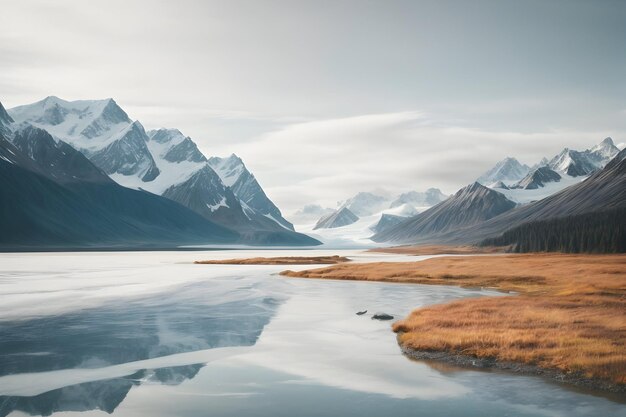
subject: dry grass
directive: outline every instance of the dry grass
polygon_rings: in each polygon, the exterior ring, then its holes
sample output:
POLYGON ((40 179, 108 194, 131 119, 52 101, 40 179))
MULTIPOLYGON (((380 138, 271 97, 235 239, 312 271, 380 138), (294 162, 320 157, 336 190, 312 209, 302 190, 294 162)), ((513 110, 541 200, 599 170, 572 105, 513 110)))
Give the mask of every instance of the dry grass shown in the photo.
POLYGON ((419 351, 441 351, 478 357, 517 362, 608 381, 619 384, 626 384, 626 255, 588 255, 532 254, 528 255, 514 255, 435 258, 420 262, 339 265, 331 267, 299 272, 286 271, 283 275, 316 278, 384 281, 494 288, 519 292, 518 296, 468 299, 416 310, 393 326, 403 347, 419 351))
POLYGON ((262 257, 239 259, 213 260, 194 261, 194 264, 219 264, 242 265, 303 265, 326 264, 337 264, 351 261, 349 258, 335 255, 333 256, 303 257, 274 257, 272 258, 262 257))
POLYGON ((471 254, 503 253, 505 248, 497 247, 458 246, 430 245, 421 245, 419 246, 400 246, 385 248, 376 248, 367 250, 370 252, 389 253, 409 255, 439 255, 446 254, 450 255, 471 254))

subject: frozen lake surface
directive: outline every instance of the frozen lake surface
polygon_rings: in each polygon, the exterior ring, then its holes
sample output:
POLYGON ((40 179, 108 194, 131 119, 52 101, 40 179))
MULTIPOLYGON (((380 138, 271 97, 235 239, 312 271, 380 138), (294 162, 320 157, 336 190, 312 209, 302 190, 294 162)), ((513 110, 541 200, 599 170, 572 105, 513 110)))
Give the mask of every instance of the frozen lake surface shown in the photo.
POLYGON ((495 293, 450 287, 284 278, 276 275, 285 266, 193 265, 193 260, 261 256, 312 256, 334 254, 349 256, 357 262, 415 260, 422 258, 344 250, 279 251, 231 250, 227 251, 0 254, 0 415, 102 415, 106 412, 121 416, 456 416, 626 416, 625 405, 612 398, 584 392, 535 377, 452 368, 445 365, 411 361, 401 354, 389 322, 370 320, 371 313, 385 312, 401 318, 417 307, 464 297, 495 293), (359 310, 368 310, 367 315, 357 316, 359 310))

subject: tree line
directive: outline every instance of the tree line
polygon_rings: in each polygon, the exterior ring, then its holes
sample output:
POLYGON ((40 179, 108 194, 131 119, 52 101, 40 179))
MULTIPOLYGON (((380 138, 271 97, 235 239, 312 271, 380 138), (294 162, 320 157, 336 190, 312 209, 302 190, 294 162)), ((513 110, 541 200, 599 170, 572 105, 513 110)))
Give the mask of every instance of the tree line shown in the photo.
POLYGON ((626 207, 604 211, 564 217, 547 220, 529 222, 507 230, 500 236, 483 240, 479 246, 509 246, 512 252, 555 252, 578 253, 626 253, 626 207))

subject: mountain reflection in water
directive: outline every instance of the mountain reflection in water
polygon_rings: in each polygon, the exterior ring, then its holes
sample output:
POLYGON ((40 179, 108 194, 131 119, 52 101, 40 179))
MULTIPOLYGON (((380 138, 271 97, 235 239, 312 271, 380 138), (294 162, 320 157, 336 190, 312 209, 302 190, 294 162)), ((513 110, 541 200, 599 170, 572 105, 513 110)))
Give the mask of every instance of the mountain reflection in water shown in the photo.
MULTIPOLYGON (((75 368, 96 368, 177 354, 221 347, 254 345, 259 336, 280 303, 279 299, 259 293, 240 300, 225 297, 227 301, 204 298, 198 294, 210 294, 206 287, 216 283, 195 283, 181 288, 174 293, 110 304, 103 307, 22 321, 0 322, 0 376, 75 368)), ((72 385, 30 397, 0 396, 0 417, 4 417, 15 409, 34 415, 48 415, 57 411, 83 411, 97 409, 111 413, 122 402, 132 386, 148 381, 171 385, 177 385, 195 376, 204 364, 181 365, 140 371, 128 376, 72 385)))

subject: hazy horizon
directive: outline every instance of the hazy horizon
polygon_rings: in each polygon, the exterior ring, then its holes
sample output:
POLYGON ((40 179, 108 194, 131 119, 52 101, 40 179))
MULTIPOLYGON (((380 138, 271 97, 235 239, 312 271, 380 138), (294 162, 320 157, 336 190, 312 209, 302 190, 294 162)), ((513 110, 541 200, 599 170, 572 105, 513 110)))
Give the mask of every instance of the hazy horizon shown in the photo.
POLYGON ((67 100, 114 98, 133 120, 140 120, 147 128, 174 127, 193 138, 207 156, 237 153, 256 176, 269 196, 287 215, 312 202, 330 207, 358 192, 382 189, 395 193, 437 187, 450 194, 471 181, 503 157, 513 156, 530 165, 565 148, 586 149, 610 135, 618 144, 626 141, 626 57, 622 45, 626 35, 626 3, 617 1, 473 2, 396 1, 382 3, 344 2, 183 2, 61 1, 28 1, 5 4, 0 19, 0 50, 4 59, 0 78, 0 101, 8 108, 35 102, 51 94, 67 100))

